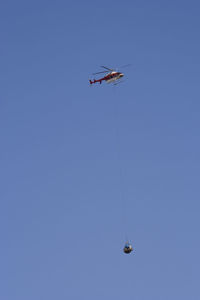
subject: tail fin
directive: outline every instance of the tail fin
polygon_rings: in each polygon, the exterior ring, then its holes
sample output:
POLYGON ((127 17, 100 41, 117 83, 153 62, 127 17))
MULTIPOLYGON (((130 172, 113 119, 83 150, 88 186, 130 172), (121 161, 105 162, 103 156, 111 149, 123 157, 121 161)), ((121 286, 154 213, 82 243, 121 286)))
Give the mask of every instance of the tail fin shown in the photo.
POLYGON ((91 80, 89 80, 90 84, 91 84, 95 83, 91 80))

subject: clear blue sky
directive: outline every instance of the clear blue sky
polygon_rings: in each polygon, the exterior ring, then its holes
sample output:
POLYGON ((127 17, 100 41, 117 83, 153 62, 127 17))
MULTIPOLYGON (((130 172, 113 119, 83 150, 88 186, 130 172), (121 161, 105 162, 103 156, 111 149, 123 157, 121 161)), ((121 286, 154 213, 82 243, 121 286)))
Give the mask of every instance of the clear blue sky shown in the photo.
POLYGON ((35 300, 122 299, 149 300, 200 299, 199 277, 200 263, 200 218, 200 141, 199 137, 200 121, 200 20, 199 16, 200 6, 199 1, 149 1, 145 0, 127 1, 15 1, 2 1, 0 8, 0 172, 0 300, 35 300), (129 63, 133 66, 123 70, 127 80, 115 88, 106 84, 89 86, 88 81, 91 73, 98 71, 100 65, 116 67, 129 63), (132 241, 136 252, 126 256, 122 251, 126 236, 132 241))

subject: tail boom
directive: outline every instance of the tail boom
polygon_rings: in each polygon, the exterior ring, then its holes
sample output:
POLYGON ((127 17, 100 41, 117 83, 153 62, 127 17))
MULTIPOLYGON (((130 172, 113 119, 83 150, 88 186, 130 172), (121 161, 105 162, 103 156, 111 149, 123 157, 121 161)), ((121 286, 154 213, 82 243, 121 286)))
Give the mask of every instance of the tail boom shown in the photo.
POLYGON ((93 84, 99 82, 101 84, 103 79, 95 80, 95 78, 92 82, 92 80, 89 80, 90 84, 93 84))

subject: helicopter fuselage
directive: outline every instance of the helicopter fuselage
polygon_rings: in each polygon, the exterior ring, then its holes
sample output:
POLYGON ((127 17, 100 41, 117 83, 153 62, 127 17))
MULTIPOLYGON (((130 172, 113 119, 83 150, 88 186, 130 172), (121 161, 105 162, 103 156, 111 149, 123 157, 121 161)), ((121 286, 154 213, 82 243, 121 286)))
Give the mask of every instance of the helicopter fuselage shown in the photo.
POLYGON ((107 83, 111 83, 116 81, 117 80, 118 80, 124 76, 124 74, 120 72, 118 72, 112 71, 114 72, 111 72, 105 76, 101 78, 96 80, 97 79, 92 80, 94 81, 90 80, 90 84, 91 84, 99 82, 101 85, 102 81, 106 81, 107 83))

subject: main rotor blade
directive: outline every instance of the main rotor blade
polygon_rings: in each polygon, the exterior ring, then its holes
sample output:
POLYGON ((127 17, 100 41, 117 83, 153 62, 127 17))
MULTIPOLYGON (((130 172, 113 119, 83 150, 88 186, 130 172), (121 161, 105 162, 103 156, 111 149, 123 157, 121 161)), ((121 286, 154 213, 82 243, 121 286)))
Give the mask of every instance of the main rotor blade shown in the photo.
POLYGON ((93 73, 93 75, 104 73, 108 73, 108 71, 103 71, 99 72, 93 73))
POLYGON ((120 69, 123 68, 131 66, 133 64, 128 64, 121 66, 120 69))
POLYGON ((111 69, 107 67, 103 66, 101 66, 101 67, 106 69, 110 71, 114 71, 114 69, 111 69))

